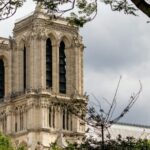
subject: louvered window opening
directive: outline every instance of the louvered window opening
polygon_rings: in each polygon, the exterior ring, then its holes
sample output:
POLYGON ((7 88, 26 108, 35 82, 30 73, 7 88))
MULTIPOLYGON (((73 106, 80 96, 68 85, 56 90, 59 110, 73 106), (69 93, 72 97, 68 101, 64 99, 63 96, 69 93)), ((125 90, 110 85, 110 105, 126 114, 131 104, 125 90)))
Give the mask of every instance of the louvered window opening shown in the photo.
POLYGON ((4 92, 5 94, 4 86, 4 82, 5 78, 4 80, 5 75, 4 70, 4 64, 3 60, 0 60, 0 98, 4 98, 4 92))
POLYGON ((50 38, 48 38, 46 42, 46 84, 47 88, 51 88, 52 86, 52 46, 50 38))
POLYGON ((64 93, 65 95, 66 91, 66 62, 65 49, 65 45, 63 41, 60 43, 59 52, 59 91, 60 93, 64 93))
POLYGON ((23 56, 24 64, 24 90, 26 90, 26 47, 24 46, 23 56))

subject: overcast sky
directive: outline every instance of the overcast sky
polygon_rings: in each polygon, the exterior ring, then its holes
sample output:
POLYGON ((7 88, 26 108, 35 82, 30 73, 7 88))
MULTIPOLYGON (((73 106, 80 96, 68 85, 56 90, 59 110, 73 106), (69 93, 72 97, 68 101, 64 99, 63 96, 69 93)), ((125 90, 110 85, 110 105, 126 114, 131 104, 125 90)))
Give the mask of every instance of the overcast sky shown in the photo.
MULTIPOLYGON (((106 106, 106 102, 101 98, 106 97, 111 103, 119 78, 121 74, 122 78, 121 82, 117 97, 117 113, 129 102, 129 98, 131 94, 137 92, 139 88, 139 80, 142 82, 143 90, 140 97, 136 103, 129 112, 121 121, 131 123, 141 124, 145 124, 150 125, 150 41, 150 24, 147 24, 148 18, 139 12, 140 17, 129 16, 122 13, 114 12, 111 11, 108 6, 101 4, 97 18, 93 21, 89 23, 83 28, 79 31, 83 37, 84 43, 86 47, 85 51, 84 72, 85 91, 90 95, 93 94, 99 99, 104 107, 106 106)), ((7 37, 12 34, 12 29, 13 29, 15 20, 28 14, 34 10, 35 4, 30 0, 28 0, 22 8, 17 11, 16 15, 9 19, 0 22, 0 36, 7 37)), ((92 96, 89 98, 93 99, 92 96)))

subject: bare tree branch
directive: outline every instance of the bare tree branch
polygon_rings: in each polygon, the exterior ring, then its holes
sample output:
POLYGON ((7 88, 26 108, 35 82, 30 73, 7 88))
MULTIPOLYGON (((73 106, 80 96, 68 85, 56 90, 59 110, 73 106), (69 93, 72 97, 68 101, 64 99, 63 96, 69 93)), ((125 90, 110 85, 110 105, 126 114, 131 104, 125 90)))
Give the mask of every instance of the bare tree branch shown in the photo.
POLYGON ((145 14, 149 17, 150 17, 150 4, 149 4, 144 0, 131 0, 135 5, 138 9, 139 9, 145 14))

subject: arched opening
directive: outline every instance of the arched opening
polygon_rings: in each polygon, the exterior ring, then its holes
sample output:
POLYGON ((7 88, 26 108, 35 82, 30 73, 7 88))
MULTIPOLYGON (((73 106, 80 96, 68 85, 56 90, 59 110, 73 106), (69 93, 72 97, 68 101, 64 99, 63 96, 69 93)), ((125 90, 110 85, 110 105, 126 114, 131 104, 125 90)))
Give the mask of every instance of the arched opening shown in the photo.
POLYGON ((65 119, 66 121, 65 117, 66 119, 65 115, 66 117, 66 112, 64 108, 63 111, 63 121, 62 119, 63 123, 62 121, 64 131, 66 128, 66 126, 65 119))
POLYGON ((5 85, 4 86, 5 80, 4 82, 5 78, 5 73, 4 64, 3 60, 0 60, 0 98, 4 98, 5 89, 4 87, 5 85))
POLYGON ((51 122, 52 118, 52 110, 50 106, 49 108, 49 127, 52 127, 52 120, 51 122))
POLYGON ((52 44, 50 38, 48 38, 46 42, 46 86, 47 88, 51 88, 52 86, 52 44))
POLYGON ((66 91, 66 63, 65 48, 65 44, 63 41, 60 43, 59 52, 59 91, 60 93, 64 93, 65 95, 66 91))
POLYGON ((54 106, 50 106, 49 109, 49 127, 55 128, 55 107, 54 106))
POLYGON ((24 90, 26 90, 26 48, 24 44, 23 56, 24 66, 24 90))

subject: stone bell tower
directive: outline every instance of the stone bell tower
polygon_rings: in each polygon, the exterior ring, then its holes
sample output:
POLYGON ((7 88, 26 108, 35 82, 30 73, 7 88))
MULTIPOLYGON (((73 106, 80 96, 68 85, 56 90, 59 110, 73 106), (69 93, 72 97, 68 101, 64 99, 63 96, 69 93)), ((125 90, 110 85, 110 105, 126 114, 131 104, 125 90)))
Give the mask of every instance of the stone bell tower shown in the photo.
POLYGON ((61 132, 68 141, 76 140, 81 137, 82 137, 85 131, 85 125, 79 118, 69 112, 66 107, 57 106, 53 105, 56 100, 61 102, 67 103, 71 100, 71 96, 74 95, 79 100, 86 102, 86 98, 83 94, 83 53, 84 45, 82 44, 82 40, 78 32, 78 28, 73 26, 68 25, 65 19, 61 18, 56 19, 52 16, 48 16, 38 5, 36 10, 30 15, 17 21, 13 30, 14 34, 13 39, 8 39, 0 38, 0 83, 0 130, 5 133, 13 137, 16 145, 24 144, 30 150, 34 150, 40 145, 42 150, 48 149, 50 143, 55 141, 60 133, 61 132), (6 42, 1 43, 2 40, 6 42))

